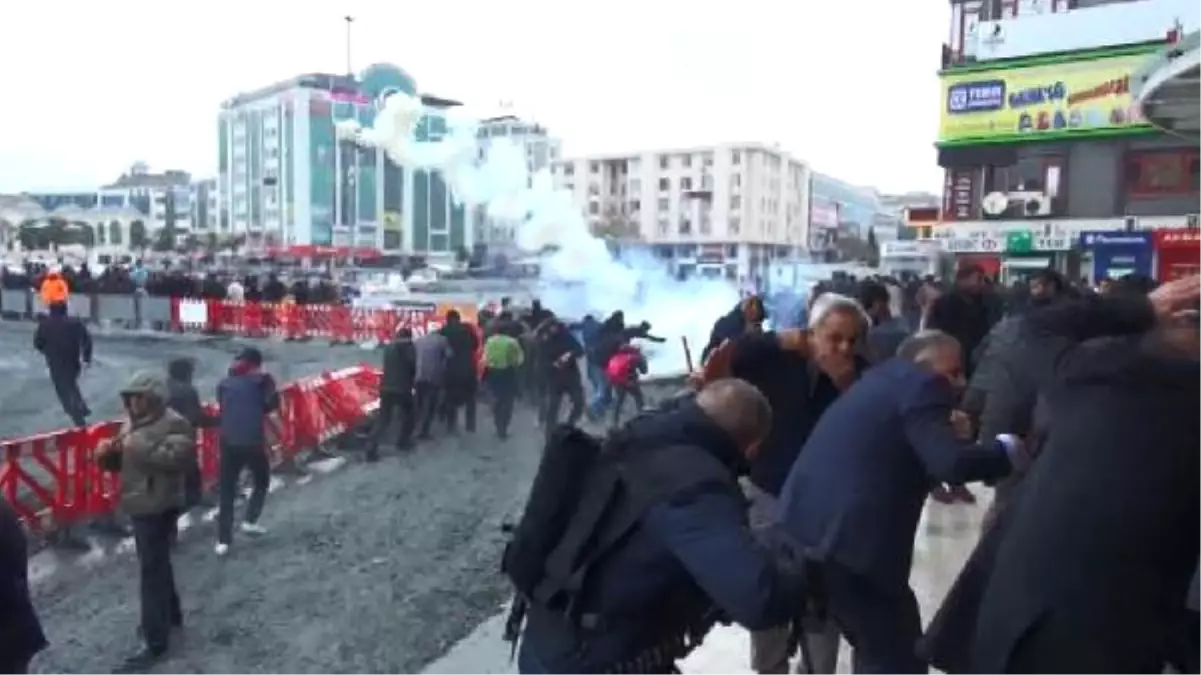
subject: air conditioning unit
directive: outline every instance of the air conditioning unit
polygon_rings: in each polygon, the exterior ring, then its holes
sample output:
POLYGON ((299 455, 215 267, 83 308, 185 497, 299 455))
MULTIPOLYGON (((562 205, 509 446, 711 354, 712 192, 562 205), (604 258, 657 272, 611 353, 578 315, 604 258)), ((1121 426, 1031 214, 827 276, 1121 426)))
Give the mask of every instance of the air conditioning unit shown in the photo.
POLYGON ((1201 214, 1187 214, 1186 219, 1186 228, 1191 229, 1201 229, 1201 214))

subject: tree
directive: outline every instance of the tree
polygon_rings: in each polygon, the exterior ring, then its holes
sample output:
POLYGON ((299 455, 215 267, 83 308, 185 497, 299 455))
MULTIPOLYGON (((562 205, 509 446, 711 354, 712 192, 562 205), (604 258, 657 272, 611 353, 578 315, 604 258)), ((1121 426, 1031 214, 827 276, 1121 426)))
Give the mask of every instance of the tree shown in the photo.
POLYGON ((144 251, 150 244, 147 229, 145 224, 142 220, 138 219, 130 223, 129 231, 130 247, 135 250, 144 251))

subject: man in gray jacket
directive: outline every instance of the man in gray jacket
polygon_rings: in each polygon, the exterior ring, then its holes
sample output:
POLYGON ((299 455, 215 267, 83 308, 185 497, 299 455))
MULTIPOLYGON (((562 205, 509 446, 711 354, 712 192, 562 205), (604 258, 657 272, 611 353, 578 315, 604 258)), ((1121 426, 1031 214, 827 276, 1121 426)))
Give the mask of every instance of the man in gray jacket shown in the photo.
POLYGON ((451 354, 450 341, 439 331, 435 331, 418 338, 414 344, 416 355, 416 373, 415 384, 417 415, 420 425, 418 438, 429 439, 433 420, 439 410, 444 388, 447 365, 451 354))

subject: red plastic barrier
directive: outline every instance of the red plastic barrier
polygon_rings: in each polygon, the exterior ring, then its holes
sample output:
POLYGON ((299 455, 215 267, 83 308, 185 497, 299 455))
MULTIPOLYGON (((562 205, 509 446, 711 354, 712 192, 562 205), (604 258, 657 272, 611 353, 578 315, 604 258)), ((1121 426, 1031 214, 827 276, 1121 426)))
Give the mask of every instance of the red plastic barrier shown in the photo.
MULTIPOLYGON (((45 533, 88 521, 110 513, 117 507, 120 492, 119 475, 100 471, 96 461, 96 449, 101 440, 114 437, 120 429, 120 422, 110 421, 84 429, 74 429, 0 442, 0 492, 32 531, 45 533)), ((281 409, 265 421, 273 466, 349 430, 378 406, 380 372, 369 366, 363 365, 298 380, 281 388, 281 409)), ((212 488, 218 477, 219 454, 215 429, 204 429, 198 436, 197 450, 205 486, 212 488)))

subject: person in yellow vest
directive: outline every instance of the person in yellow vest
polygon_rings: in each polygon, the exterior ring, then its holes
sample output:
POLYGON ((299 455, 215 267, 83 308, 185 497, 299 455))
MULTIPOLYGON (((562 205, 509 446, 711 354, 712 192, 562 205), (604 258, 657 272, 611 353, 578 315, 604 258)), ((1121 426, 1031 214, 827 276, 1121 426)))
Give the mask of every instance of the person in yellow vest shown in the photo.
POLYGON ((47 308, 56 304, 66 304, 69 296, 69 288, 67 283, 60 272, 56 270, 52 270, 47 273, 40 286, 39 291, 39 295, 42 302, 47 308))

